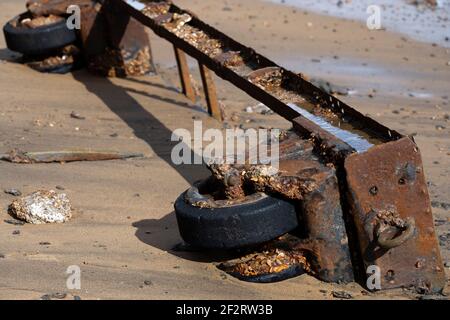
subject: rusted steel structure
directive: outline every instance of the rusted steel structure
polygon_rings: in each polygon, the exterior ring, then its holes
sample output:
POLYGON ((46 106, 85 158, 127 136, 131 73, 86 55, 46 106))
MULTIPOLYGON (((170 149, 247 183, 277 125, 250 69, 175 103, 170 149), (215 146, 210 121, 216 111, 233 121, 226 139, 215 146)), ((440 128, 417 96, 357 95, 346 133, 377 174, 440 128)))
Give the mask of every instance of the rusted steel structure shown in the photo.
MULTIPOLYGON (((156 34, 173 44, 179 68, 183 92, 189 99, 194 100, 192 87, 184 53, 198 60, 201 72, 209 113, 217 119, 221 119, 215 90, 209 70, 228 81, 291 122, 298 136, 312 141, 316 154, 320 155, 323 163, 332 163, 336 169, 322 185, 322 190, 309 195, 311 207, 302 208, 310 218, 306 223, 310 235, 324 246, 318 251, 324 269, 343 274, 335 258, 338 253, 333 246, 328 246, 333 235, 343 243, 348 239, 355 278, 359 280, 366 278, 366 267, 377 264, 381 271, 382 288, 413 287, 422 293, 439 292, 445 286, 445 276, 435 232, 429 197, 419 150, 411 137, 406 137, 368 117, 331 95, 318 88, 303 77, 281 67, 252 49, 241 44, 207 24, 190 12, 165 1, 106 0, 104 4, 122 15, 128 15, 151 29, 156 34), (344 219, 347 238, 340 233, 341 223, 335 219, 344 219), (331 178, 337 176, 338 183, 331 178)), ((321 278, 331 281, 336 280, 332 272, 321 278)))

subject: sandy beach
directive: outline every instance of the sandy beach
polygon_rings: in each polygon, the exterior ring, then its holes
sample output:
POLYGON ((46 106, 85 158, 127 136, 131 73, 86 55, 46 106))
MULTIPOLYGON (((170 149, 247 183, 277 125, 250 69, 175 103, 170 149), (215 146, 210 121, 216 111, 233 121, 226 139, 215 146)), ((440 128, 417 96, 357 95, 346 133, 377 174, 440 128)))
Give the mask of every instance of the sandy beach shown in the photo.
MULTIPOLYGON (((58 292, 67 293, 67 298, 96 299, 334 299, 331 291, 346 291, 356 299, 416 299, 418 294, 400 289, 387 292, 369 293, 357 283, 342 285, 324 283, 308 275, 273 284, 254 284, 238 281, 215 267, 224 257, 214 253, 179 252, 173 248, 181 242, 173 210, 174 200, 195 181, 208 176, 208 170, 202 166, 176 166, 171 161, 171 132, 178 128, 192 129, 194 120, 202 120, 205 127, 218 128, 234 126, 289 129, 290 123, 276 115, 264 115, 245 112, 246 107, 257 105, 256 101, 220 79, 216 82, 219 98, 226 111, 226 119, 223 125, 207 115, 203 96, 194 104, 179 93, 179 82, 172 46, 149 31, 158 75, 125 79, 96 77, 83 70, 63 75, 38 73, 16 62, 17 54, 6 49, 5 40, 0 36, 0 153, 15 148, 31 151, 84 148, 144 153, 143 159, 27 165, 0 162, 0 299, 39 299, 44 295, 58 292), (6 210, 14 197, 2 191, 11 188, 19 189, 24 195, 40 189, 55 189, 68 195, 75 209, 75 215, 69 223, 50 225, 15 225, 4 221, 11 219, 6 210), (66 269, 73 264, 81 268, 81 290, 68 290, 66 269), (73 110, 82 115, 84 120, 71 118, 73 110)), ((368 30, 365 23, 307 11, 301 8, 262 1, 175 0, 175 3, 194 12, 213 26, 291 70, 347 88, 350 94, 338 98, 403 134, 413 135, 421 150, 442 254, 450 280, 450 48, 435 42, 419 41, 389 30, 368 30)), ((4 0, 0 4, 0 25, 25 9, 24 1, 4 0)), ((196 60, 188 60, 196 84, 201 85, 196 60)), ((450 21, 444 21, 446 25, 450 31, 450 21)))

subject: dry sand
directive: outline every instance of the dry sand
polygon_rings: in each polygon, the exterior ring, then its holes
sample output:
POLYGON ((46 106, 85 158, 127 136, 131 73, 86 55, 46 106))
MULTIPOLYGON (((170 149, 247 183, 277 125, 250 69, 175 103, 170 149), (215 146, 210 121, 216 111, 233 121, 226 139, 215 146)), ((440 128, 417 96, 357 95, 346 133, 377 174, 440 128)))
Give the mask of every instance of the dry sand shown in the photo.
MULTIPOLYGON (((15 54, 5 49, 4 39, 0 37, 0 151, 6 151, 15 147, 31 151, 70 148, 92 148, 145 153, 145 159, 80 163, 23 165, 0 162, 0 299, 38 299, 46 293, 63 292, 86 299, 332 299, 331 290, 345 290, 358 299, 414 298, 414 294, 400 290, 367 295, 358 284, 330 285, 306 275, 276 284, 262 285, 241 282, 224 274, 214 266, 220 256, 173 251, 172 247, 181 242, 173 212, 173 202, 192 182, 208 175, 207 169, 199 166, 175 166, 170 162, 171 131, 177 128, 192 128, 194 118, 204 120, 204 126, 221 127, 203 111, 203 99, 195 106, 177 92, 178 83, 171 46, 151 34, 154 53, 160 75, 131 79, 106 79, 92 76, 85 71, 64 75, 40 74, 14 62, 15 54), (9 218, 6 208, 15 197, 3 193, 3 189, 16 188, 26 194, 41 188, 51 189, 61 186, 71 199, 76 210, 73 220, 63 225, 13 225, 3 222, 9 218), (67 290, 65 270, 71 265, 79 265, 82 271, 81 290, 67 290), (84 116, 85 120, 70 118, 72 110, 84 116)), ((370 31, 361 23, 337 19, 259 1, 177 0, 177 4, 191 9, 213 25, 278 62, 294 70, 352 88, 356 93, 342 99, 402 133, 413 134, 422 152, 435 218, 447 221, 436 228, 440 236, 446 236, 450 231, 450 211, 437 203, 450 203, 450 132, 449 113, 450 55, 446 48, 415 42, 400 35, 379 31, 370 31)), ((289 123, 278 117, 247 114, 242 110, 257 103, 225 82, 217 81, 218 93, 226 108, 229 125, 289 127, 289 123)), ((15 0, 3 0, 0 5, 0 24, 4 23, 15 14, 23 11, 24 4, 15 0)), ((441 251, 445 262, 450 262, 450 235, 442 241, 441 251)), ((199 84, 195 61, 191 61, 194 77, 199 84)))

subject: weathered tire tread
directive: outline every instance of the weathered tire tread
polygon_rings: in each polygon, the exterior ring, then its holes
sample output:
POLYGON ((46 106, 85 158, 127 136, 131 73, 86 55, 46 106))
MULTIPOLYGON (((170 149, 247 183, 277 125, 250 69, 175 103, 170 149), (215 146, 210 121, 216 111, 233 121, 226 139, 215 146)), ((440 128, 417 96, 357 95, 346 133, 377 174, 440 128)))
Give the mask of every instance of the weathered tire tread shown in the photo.
POLYGON ((176 201, 174 205, 179 229, 181 236, 185 242, 197 247, 211 249, 230 249, 249 246, 267 242, 295 229, 298 225, 296 209, 293 203, 277 198, 269 196, 251 203, 246 203, 229 207, 217 208, 203 208, 195 207, 185 202, 183 193, 176 201))
MULTIPOLYGON (((52 51, 73 43, 76 41, 77 37, 75 30, 68 29, 66 25, 66 19, 53 24, 32 29, 28 28, 19 28, 13 27, 10 22, 14 21, 18 16, 4 24, 3 30, 7 46, 11 50, 27 55, 41 55, 46 54, 52 51)), ((23 13, 19 17, 24 16, 27 13, 23 13)))

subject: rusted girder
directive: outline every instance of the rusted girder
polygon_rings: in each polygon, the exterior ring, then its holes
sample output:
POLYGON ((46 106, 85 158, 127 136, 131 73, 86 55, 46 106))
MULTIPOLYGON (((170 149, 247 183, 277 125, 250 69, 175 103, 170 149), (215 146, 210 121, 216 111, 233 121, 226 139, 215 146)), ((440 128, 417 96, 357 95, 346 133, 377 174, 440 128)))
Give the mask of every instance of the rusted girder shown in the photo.
POLYGON ((174 46, 174 51, 177 63, 178 70, 183 94, 194 103, 196 101, 196 97, 195 92, 193 88, 190 76, 189 69, 187 62, 186 54, 181 50, 174 46))
POLYGON ((208 68, 204 64, 199 63, 199 68, 206 101, 207 103, 208 113, 214 118, 219 121, 223 120, 222 114, 220 109, 213 77, 208 68))
MULTIPOLYGON (((167 40, 180 49, 197 60, 220 77, 230 82, 290 121, 305 114, 300 113, 296 107, 304 109, 311 113, 317 112, 332 115, 325 119, 333 125, 355 133, 372 144, 378 144, 399 139, 402 135, 365 116, 348 105, 318 88, 301 76, 283 68, 258 53, 253 49, 243 45, 202 21, 190 12, 182 9, 173 4, 161 1, 111 0, 117 3, 126 12, 142 23, 150 28, 159 36, 167 40), (254 80, 268 72, 278 78, 275 82, 278 86, 268 89, 254 80), (275 68, 279 72, 273 72, 275 68)), ((311 134, 317 135, 328 131, 318 125, 311 134)), ((311 119, 307 117, 306 121, 314 123, 311 119)))

